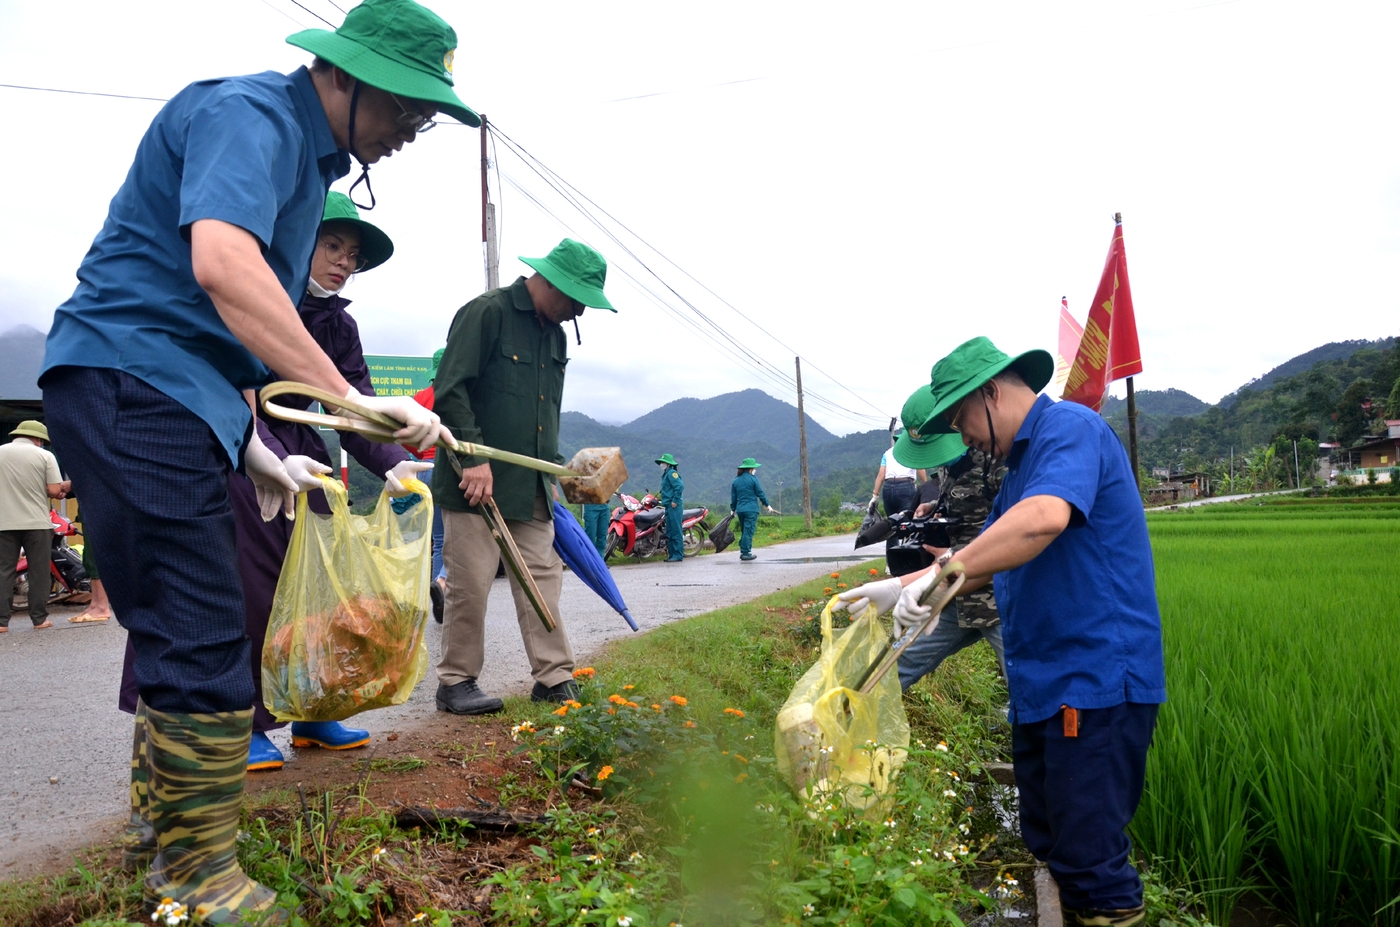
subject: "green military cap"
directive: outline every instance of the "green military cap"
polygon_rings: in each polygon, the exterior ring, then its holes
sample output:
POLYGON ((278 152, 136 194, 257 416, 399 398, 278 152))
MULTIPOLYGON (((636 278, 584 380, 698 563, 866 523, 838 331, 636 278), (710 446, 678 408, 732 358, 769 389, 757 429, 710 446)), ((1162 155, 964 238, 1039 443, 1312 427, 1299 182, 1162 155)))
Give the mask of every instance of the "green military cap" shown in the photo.
POLYGON ((367 0, 349 11, 340 27, 333 32, 321 29, 306 30, 287 37, 286 42, 309 51, 361 81, 395 95, 436 103, 441 111, 474 128, 482 124, 479 115, 460 100, 453 89, 453 63, 457 42, 456 32, 436 14, 412 0, 367 0))
POLYGON ((654 460, 659 464, 664 464, 670 466, 678 466, 677 462, 669 452, 654 460))
POLYGON ((739 469, 755 469, 761 466, 753 457, 748 457, 739 465, 739 469))
POLYGON ((987 337, 979 336, 962 343, 932 367, 930 390, 935 400, 927 417, 920 427, 926 433, 947 433, 953 431, 943 417, 943 413, 955 406, 959 401, 1006 369, 1014 367, 1031 390, 1038 393, 1054 375, 1054 360, 1048 352, 1037 348, 1012 357, 1001 351, 987 337))
POLYGON ((15 429, 10 432, 10 436, 20 436, 36 438, 46 442, 51 441, 45 424, 36 420, 24 420, 15 429))
POLYGON ((358 210, 348 196, 331 190, 327 195, 322 224, 332 222, 354 226, 361 233, 360 253, 365 262, 358 272, 365 272, 387 261, 393 255, 394 247, 391 239, 375 225, 359 218, 358 210))
POLYGON ((606 260, 595 249, 566 237, 545 258, 529 258, 522 256, 518 258, 538 272, 551 284, 566 295, 586 306, 616 311, 603 293, 607 267, 606 260))
POLYGON ((905 426, 896 439, 893 451, 896 461, 903 466, 913 469, 933 469, 957 461, 966 451, 959 434, 953 433, 925 432, 924 428, 935 402, 935 397, 928 386, 921 386, 908 398, 900 416, 905 426))

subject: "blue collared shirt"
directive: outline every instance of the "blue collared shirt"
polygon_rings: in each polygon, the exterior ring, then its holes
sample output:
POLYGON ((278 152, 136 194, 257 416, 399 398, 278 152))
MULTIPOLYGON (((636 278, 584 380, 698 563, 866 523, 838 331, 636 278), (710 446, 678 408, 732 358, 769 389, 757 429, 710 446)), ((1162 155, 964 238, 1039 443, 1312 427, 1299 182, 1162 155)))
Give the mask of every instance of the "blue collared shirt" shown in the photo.
POLYGON ((1016 435, 1007 460, 1007 471, 987 522, 987 527, 1018 502, 1031 496, 1052 495, 1072 505, 1070 525, 1032 561, 994 577, 996 599, 1001 615, 1013 723, 1032 723, 1053 717, 1064 704, 1076 708, 1104 708, 1127 702, 1155 704, 1166 700, 1160 616, 1155 591, 1154 567, 1144 513, 1127 456, 1119 438, 1098 414, 1075 402, 1057 402, 1040 395, 1016 435))
POLYGON ((193 275, 189 226, 201 219, 221 220, 245 229, 259 239, 266 260, 295 305, 305 290, 328 187, 349 171, 349 155, 338 148, 306 67, 286 75, 274 72, 199 82, 185 88, 160 110, 142 140, 126 179, 110 204, 108 216, 77 272, 79 283, 70 299, 56 310, 40 378, 58 366, 116 368, 141 379, 191 410, 210 425, 235 467, 240 463, 252 416, 239 391, 264 385, 271 371, 234 337, 193 275))

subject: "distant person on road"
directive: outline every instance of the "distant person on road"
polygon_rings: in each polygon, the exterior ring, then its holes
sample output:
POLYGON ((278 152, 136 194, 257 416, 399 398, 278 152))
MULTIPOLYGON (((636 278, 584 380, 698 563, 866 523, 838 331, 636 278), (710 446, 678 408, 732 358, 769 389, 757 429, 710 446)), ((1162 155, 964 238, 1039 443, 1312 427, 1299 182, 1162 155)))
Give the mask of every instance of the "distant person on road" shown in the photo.
POLYGON ((683 495, 684 483, 678 471, 678 464, 670 453, 665 453, 654 461, 663 468, 660 493, 660 502, 665 510, 665 525, 667 541, 667 562, 681 562, 684 558, 683 519, 684 507, 683 495))
MULTIPOLYGON (((444 532, 441 508, 435 506, 433 513, 432 540, 432 552, 430 598, 435 622, 442 624, 444 617, 447 578, 442 555, 444 532)), ((435 386, 437 374, 444 351, 441 347, 433 355, 429 373, 430 385, 414 394, 414 400, 428 410, 433 410, 435 403, 435 386)), ((431 464, 436 462, 436 447, 420 450, 405 444, 405 449, 415 457, 431 464)), ((426 483, 431 483, 433 467, 429 466, 419 477, 426 483)))
POLYGON ((740 464, 731 486, 731 510, 741 522, 740 551, 740 561, 751 561, 757 559, 751 551, 758 518, 760 501, 769 514, 775 511, 770 504, 756 475, 756 469, 761 466, 754 457, 748 457, 740 464))
POLYGON ((611 519, 612 508, 608 505, 587 503, 583 505, 584 524, 585 532, 593 543, 601 558, 605 554, 611 519))
POLYGON ((923 469, 916 469, 904 466, 896 459, 892 448, 885 451, 881 458, 872 493, 872 502, 881 499, 887 517, 914 508, 917 485, 927 480, 927 472, 923 469))
MULTIPOLYGON (((591 247, 566 238, 544 258, 521 258, 535 273, 473 299, 458 312, 451 325, 435 388, 435 409, 459 439, 563 464, 557 444, 568 348, 562 323, 579 319, 587 306, 615 311, 603 293, 607 261, 591 247)), ((510 578, 518 624, 533 676, 532 701, 562 702, 576 697, 574 656, 559 608, 564 565, 554 549, 553 501, 558 491, 552 478, 525 467, 464 457, 460 480, 450 467, 436 467, 432 489, 445 521, 444 562, 450 579, 442 635, 436 699, 437 710, 469 716, 502 711, 503 701, 482 691, 477 681, 484 664, 487 601, 501 552, 477 506, 493 498, 558 626, 548 633, 513 574, 510 578)))
POLYGON ((50 564, 53 536, 49 499, 63 499, 72 484, 63 479, 56 458, 42 446, 49 440, 46 425, 34 420, 22 421, 10 434, 12 441, 0 447, 0 633, 7 633, 12 611, 17 566, 21 547, 27 555, 28 611, 35 630, 52 628, 47 609, 51 586, 50 564))
MULTIPOLYGON (((1131 863, 1127 828, 1139 804, 1158 709, 1166 697, 1162 639, 1152 556, 1141 500, 1123 444, 1101 416, 1078 404, 1036 395, 1053 376, 1053 358, 1039 349, 1011 358, 982 336, 962 344, 932 368, 933 410, 920 431, 957 431, 966 445, 1007 463, 1007 472, 980 537, 956 554, 967 570, 969 593, 993 581, 1003 622, 1015 769, 1023 837, 1032 854, 1046 862, 1058 886, 1066 922, 1087 927, 1131 927, 1144 919, 1142 881, 1131 863)), ((925 620, 930 608, 918 603, 952 552, 927 570, 899 578, 904 589, 892 600, 886 583, 873 583, 870 598, 893 610, 897 627, 925 620)))
POLYGON ((82 564, 89 583, 91 598, 89 605, 80 615, 68 619, 71 624, 108 621, 112 616, 111 605, 97 567, 90 534, 83 534, 82 564))

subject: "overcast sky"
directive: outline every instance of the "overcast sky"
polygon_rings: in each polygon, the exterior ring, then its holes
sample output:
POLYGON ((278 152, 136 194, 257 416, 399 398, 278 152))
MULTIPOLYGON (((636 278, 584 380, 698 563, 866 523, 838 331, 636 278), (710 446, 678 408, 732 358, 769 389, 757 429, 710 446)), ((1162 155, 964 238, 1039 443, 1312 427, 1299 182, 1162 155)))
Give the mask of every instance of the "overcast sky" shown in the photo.
MULTIPOLYGON (((1396 335, 1400 202, 1396 107, 1400 4, 1173 0, 1067 3, 473 3, 432 0, 460 37, 454 66, 460 96, 533 154, 733 306, 729 308, 651 253, 636 251, 663 279, 756 356, 787 374, 798 351, 809 390, 870 419, 810 406, 813 416, 835 432, 872 428, 926 378, 931 363, 965 338, 984 333, 1008 351, 1054 347, 1060 296, 1082 322, 1106 255, 1115 210, 1122 213, 1144 363, 1139 389, 1182 388, 1210 402, 1285 359, 1326 341, 1396 335)), ((0 3, 0 82, 165 97, 197 78, 298 67, 308 56, 282 40, 297 28, 323 25, 289 0, 0 3)), ((0 330, 21 322, 47 329, 159 103, 0 89, 0 119, 9 129, 0 157, 5 189, 0 236, 0 330)), ((564 407, 618 423, 680 396, 704 396, 755 386, 792 401, 775 380, 729 358, 676 319, 691 312, 501 146, 502 281, 527 271, 515 255, 544 255, 571 228, 610 258, 609 294, 620 313, 588 311, 569 371, 564 407), (627 269, 675 307, 668 311, 627 280, 627 269), (543 214, 514 184, 523 186, 559 218, 543 214)), ((395 258, 347 287, 369 353, 430 353, 442 344, 455 309, 483 290, 478 132, 446 124, 371 171, 379 207, 369 216, 396 240, 395 258)), ((328 0, 301 1, 336 24, 342 16, 328 0)))

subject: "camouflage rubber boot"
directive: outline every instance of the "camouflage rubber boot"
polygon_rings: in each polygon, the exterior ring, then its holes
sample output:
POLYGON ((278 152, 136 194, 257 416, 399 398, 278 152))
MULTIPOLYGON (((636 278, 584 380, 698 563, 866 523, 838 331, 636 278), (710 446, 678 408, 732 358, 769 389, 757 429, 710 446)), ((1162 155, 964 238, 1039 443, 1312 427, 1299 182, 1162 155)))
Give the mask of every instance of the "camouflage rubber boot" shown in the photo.
POLYGON ((143 701, 138 700, 135 720, 132 751, 130 796, 131 808, 129 822, 121 838, 122 856, 121 866, 125 871, 134 872, 147 865, 157 852, 156 836, 150 820, 149 795, 149 771, 147 757, 147 710, 143 701))
POLYGON ((158 852, 145 879, 144 893, 148 912, 164 904, 184 905, 193 923, 224 924, 246 919, 279 924, 287 915, 274 909, 277 894, 247 877, 236 859, 236 840, 251 731, 252 710, 228 713, 168 714, 147 707, 151 819, 157 836, 158 852))
POLYGON ((1065 919, 1066 925, 1071 923, 1086 927, 1134 927, 1145 919, 1145 907, 1140 905, 1134 908, 1110 910, 1083 909, 1065 913, 1074 915, 1065 919))

